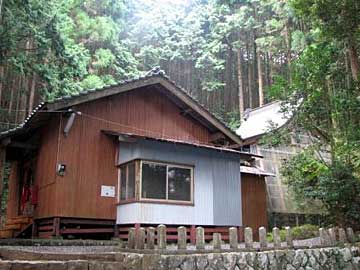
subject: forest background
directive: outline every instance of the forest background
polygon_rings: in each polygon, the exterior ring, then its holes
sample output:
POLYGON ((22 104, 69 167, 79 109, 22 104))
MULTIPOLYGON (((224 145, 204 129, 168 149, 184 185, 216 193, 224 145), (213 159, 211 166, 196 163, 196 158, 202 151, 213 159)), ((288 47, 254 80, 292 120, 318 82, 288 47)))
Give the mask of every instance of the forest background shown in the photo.
POLYGON ((277 78, 287 81, 291 80, 291 62, 304 48, 313 34, 302 18, 295 17, 286 0, 209 1, 203 0, 55 0, 1 0, 0 27, 1 44, 0 49, 0 101, 1 125, 2 129, 11 127, 22 121, 35 105, 40 101, 76 93, 84 89, 96 88, 139 75, 158 65, 168 76, 233 128, 239 125, 240 114, 248 108, 254 108, 271 100, 267 92, 277 78))

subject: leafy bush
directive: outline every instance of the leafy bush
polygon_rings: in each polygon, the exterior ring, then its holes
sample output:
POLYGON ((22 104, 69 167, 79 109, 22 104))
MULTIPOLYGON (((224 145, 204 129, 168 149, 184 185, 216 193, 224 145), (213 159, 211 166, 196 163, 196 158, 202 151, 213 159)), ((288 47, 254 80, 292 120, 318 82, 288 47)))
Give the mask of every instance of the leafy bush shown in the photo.
MULTIPOLYGON (((299 240, 313 238, 318 236, 318 233, 319 227, 315 225, 310 224, 306 224, 304 225, 293 227, 291 228, 292 234, 294 240, 299 240)), ((281 241, 285 241, 286 233, 285 229, 282 229, 279 231, 280 235, 281 241)), ((267 241, 269 242, 273 242, 273 234, 268 232, 267 237, 267 241)))
POLYGON ((309 224, 304 224, 306 225, 298 226, 292 228, 292 232, 293 238, 299 240, 311 238, 316 237, 318 236, 319 228, 318 226, 309 224))

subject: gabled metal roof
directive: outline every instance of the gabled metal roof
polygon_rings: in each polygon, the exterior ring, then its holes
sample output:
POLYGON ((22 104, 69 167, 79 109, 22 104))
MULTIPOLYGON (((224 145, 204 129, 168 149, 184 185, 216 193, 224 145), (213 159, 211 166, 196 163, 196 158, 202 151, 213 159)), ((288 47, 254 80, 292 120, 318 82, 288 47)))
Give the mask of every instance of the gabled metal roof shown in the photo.
POLYGON ((220 131, 237 144, 241 145, 243 140, 223 122, 219 119, 206 108, 191 96, 181 87, 169 78, 163 71, 158 68, 154 68, 145 75, 126 80, 121 81, 115 84, 109 85, 99 88, 86 90, 76 94, 66 96, 50 101, 39 104, 25 120, 19 126, 0 133, 0 139, 14 135, 24 133, 39 125, 38 120, 42 123, 49 114, 53 112, 69 109, 72 106, 128 91, 141 87, 153 85, 160 85, 167 90, 178 99, 181 100, 199 116, 205 120, 216 129, 220 131))
POLYGON ((276 101, 265 105, 245 112, 244 117, 239 128, 237 129, 236 133, 244 140, 260 136, 268 132, 270 128, 279 128, 285 125, 290 119, 292 115, 286 115, 282 112, 281 107, 281 101, 276 101))

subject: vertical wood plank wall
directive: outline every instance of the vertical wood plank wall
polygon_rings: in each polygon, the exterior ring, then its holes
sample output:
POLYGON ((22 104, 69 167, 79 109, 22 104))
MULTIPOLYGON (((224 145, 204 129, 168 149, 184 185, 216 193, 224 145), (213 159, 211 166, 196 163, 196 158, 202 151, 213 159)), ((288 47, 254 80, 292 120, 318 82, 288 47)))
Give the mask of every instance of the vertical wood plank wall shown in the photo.
POLYGON ((19 199, 20 195, 19 185, 18 178, 18 164, 20 164, 16 161, 14 161, 11 166, 9 180, 8 184, 9 186, 9 190, 7 202, 7 207, 6 212, 7 218, 12 218, 18 216, 19 199))
POLYGON ((253 231, 262 226, 267 227, 267 215, 266 192, 266 185, 264 177, 255 175, 247 174, 241 174, 241 181, 242 201, 243 225, 244 227, 248 226, 253 228, 253 231))
POLYGON ((182 115, 180 109, 166 97, 154 89, 138 89, 133 91, 97 100, 77 106, 75 110, 82 112, 82 115, 77 115, 73 125, 67 137, 64 136, 63 131, 67 118, 59 115, 54 116, 52 121, 43 129, 42 142, 37 165, 36 182, 39 186, 39 202, 36 212, 35 217, 59 216, 110 219, 116 219, 116 198, 108 198, 99 196, 101 185, 117 186, 118 176, 115 157, 118 143, 101 132, 102 129, 109 129, 114 131, 132 133, 153 137, 168 138, 203 143, 209 143, 210 133, 206 128, 193 120, 182 115), (65 176, 57 176, 56 171, 56 163, 66 164, 65 176))
POLYGON ((58 151, 58 139, 60 119, 60 115, 56 114, 50 122, 42 128, 41 133, 41 146, 38 153, 36 166, 35 171, 35 184, 38 188, 38 203, 34 213, 35 217, 53 216, 56 210, 56 205, 59 203, 55 200, 56 190, 56 162, 58 151))

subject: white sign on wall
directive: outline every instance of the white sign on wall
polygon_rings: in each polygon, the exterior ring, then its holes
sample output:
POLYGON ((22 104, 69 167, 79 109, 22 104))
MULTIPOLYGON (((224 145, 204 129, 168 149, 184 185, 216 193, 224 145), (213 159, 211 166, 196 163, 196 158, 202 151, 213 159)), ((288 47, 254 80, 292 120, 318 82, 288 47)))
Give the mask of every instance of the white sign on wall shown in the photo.
POLYGON ((108 186, 102 185, 101 188, 101 197, 115 197, 115 186, 108 186))

